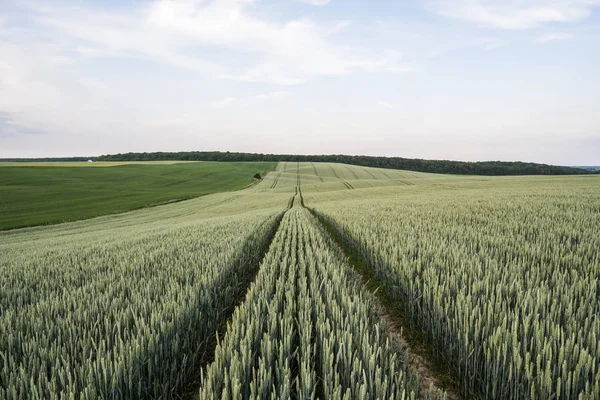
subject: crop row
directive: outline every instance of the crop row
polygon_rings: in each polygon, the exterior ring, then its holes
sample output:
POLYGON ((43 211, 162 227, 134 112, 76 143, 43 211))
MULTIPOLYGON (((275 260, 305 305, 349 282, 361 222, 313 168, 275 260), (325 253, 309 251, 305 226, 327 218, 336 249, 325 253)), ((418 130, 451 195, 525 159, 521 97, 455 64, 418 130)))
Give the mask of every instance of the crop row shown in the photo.
POLYGON ((372 296, 363 290, 314 217, 305 209, 298 206, 298 202, 284 217, 281 227, 261 265, 257 278, 249 290, 245 301, 235 312, 225 335, 216 348, 214 362, 203 372, 200 398, 239 399, 286 399, 293 398, 364 399, 368 398, 397 399, 416 398, 421 392, 419 376, 407 370, 403 352, 395 350, 387 338, 385 330, 379 323, 372 296))
POLYGON ((600 399, 600 217, 600 199, 596 191, 584 190, 567 191, 555 188, 542 195, 532 195, 525 190, 472 192, 406 197, 397 201, 365 200, 343 208, 336 204, 319 206, 319 214, 339 229, 348 242, 360 252, 415 330, 419 331, 434 353, 460 381, 465 394, 494 399, 551 399, 600 399))

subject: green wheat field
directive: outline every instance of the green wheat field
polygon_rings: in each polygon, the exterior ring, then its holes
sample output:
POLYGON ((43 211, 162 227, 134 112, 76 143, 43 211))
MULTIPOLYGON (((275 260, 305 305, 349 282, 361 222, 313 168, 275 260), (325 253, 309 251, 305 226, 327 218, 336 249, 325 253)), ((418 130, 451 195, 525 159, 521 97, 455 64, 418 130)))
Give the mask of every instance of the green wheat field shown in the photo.
POLYGON ((236 163, 200 162, 55 162, 42 163, 0 162, 0 230, 78 220, 150 206, 220 192, 241 189, 253 183, 253 173, 263 174, 275 168, 276 163, 262 162, 236 163))
POLYGON ((0 399, 600 399, 600 175, 495 177, 441 175, 329 163, 189 163, 3 164, 0 168, 0 341, 0 399))

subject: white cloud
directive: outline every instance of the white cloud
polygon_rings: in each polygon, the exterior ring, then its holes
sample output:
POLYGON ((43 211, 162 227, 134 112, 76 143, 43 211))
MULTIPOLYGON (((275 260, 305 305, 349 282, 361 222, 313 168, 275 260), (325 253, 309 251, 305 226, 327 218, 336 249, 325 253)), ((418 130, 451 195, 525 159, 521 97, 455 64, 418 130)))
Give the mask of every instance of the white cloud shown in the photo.
POLYGON ((96 80, 70 74, 71 60, 58 55, 55 47, 43 44, 33 44, 25 46, 7 41, 0 36, 0 103, 0 111, 13 113, 15 124, 34 127, 42 127, 47 131, 71 131, 93 129, 94 121, 93 115, 106 108, 107 100, 112 94, 110 87, 96 80))
POLYGON ((337 34, 345 30, 352 25, 352 21, 341 21, 336 23, 326 31, 326 36, 329 36, 337 34))
POLYGON ((555 41, 561 41, 568 40, 574 38, 574 35, 569 33, 548 33, 537 38, 536 41, 540 43, 545 43, 555 41))
POLYGON ((449 17, 473 22, 481 26, 504 29, 531 29, 546 23, 556 23, 577 22, 585 19, 590 16, 592 8, 600 4, 600 0, 424 0, 427 9, 438 14, 449 17))
POLYGON ((324 6, 330 3, 332 1, 330 0, 296 0, 299 1, 299 2, 311 4, 317 6, 324 6))
POLYGON ((64 41, 73 45, 77 54, 89 57, 123 57, 155 60, 167 64, 193 71, 215 73, 219 68, 214 62, 183 52, 180 48, 193 44, 188 39, 167 34, 149 24, 141 12, 120 15, 82 8, 40 7, 34 6, 30 11, 35 14, 35 21, 43 27, 55 29, 65 36, 64 41))
POLYGON ((229 107, 235 104, 238 100, 237 98, 231 97, 226 97, 226 98, 212 102, 211 105, 216 108, 220 109, 229 107))
POLYGON ((258 94, 254 97, 257 99, 270 99, 283 97, 288 95, 291 93, 288 91, 275 91, 273 92, 258 94))
POLYGON ((246 82, 257 82, 284 85, 293 85, 302 83, 319 76, 339 76, 358 71, 382 71, 390 73, 404 72, 410 68, 400 59, 333 43, 327 38, 345 29, 350 25, 349 21, 336 22, 331 26, 322 26, 305 17, 284 21, 274 21, 258 17, 256 11, 258 4, 252 0, 187 0, 179 1, 157 0, 124 16, 79 8, 56 8, 40 7, 36 9, 39 23, 53 27, 82 42, 79 46, 80 54, 90 56, 120 56, 148 58, 222 78, 246 82), (234 62, 212 58, 201 47, 222 49, 239 53, 234 62))
POLYGON ((236 104, 243 105, 249 105, 252 101, 261 100, 268 100, 285 97, 285 96, 289 95, 290 91, 271 91, 273 92, 260 93, 253 96, 239 98, 237 97, 228 97, 214 101, 210 103, 213 108, 221 109, 230 107, 236 104))
POLYGON ((382 100, 378 100, 377 104, 380 106, 390 109, 394 109, 395 107, 389 103, 382 100))
POLYGON ((167 119, 152 120, 148 122, 149 126, 154 128, 163 129, 168 129, 179 128, 193 125, 198 121, 188 116, 178 116, 180 117, 165 118, 167 119))
MULTIPOLYGON (((188 107, 224 108, 254 100, 283 97, 286 91, 266 87, 263 94, 244 96, 232 91, 236 84, 219 79, 282 85, 300 84, 321 76, 338 76, 363 71, 401 72, 404 67, 397 58, 334 43, 329 38, 351 25, 347 21, 320 24, 306 18, 277 21, 269 20, 258 12, 259 3, 251 0, 193 0, 174 1, 160 0, 144 3, 136 8, 121 8, 115 12, 101 11, 91 3, 39 2, 33 1, 13 3, 23 21, 7 26, 7 20, 0 14, 0 111, 14 114, 14 123, 23 126, 39 127, 51 135, 105 135, 109 128, 116 132, 135 131, 148 115, 177 126, 189 123, 178 119, 169 120, 167 109, 189 104, 182 98, 164 98, 165 107, 155 114, 148 96, 149 88, 161 83, 162 93, 167 93, 164 82, 149 81, 147 86, 142 85, 143 77, 128 80, 126 90, 121 83, 122 73, 113 63, 121 59, 131 66, 133 60, 141 66, 150 65, 152 78, 164 78, 163 72, 157 73, 154 63, 159 63, 190 71, 210 86, 214 93, 224 93, 217 87, 226 86, 227 93, 237 96, 210 102, 206 96, 186 94, 196 104, 188 107)), ((182 86, 182 81, 172 74, 168 79, 182 86)))

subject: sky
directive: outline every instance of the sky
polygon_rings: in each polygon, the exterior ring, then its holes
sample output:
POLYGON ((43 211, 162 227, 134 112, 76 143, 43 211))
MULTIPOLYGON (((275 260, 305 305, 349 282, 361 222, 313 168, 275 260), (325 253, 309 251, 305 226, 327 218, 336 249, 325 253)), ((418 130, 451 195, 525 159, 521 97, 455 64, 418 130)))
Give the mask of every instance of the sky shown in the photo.
POLYGON ((495 160, 540 162, 561 165, 600 165, 600 0, 147 0, 30 0, 0 0, 0 158, 78 156, 150 151, 230 151, 295 154, 347 154, 475 161, 495 160))

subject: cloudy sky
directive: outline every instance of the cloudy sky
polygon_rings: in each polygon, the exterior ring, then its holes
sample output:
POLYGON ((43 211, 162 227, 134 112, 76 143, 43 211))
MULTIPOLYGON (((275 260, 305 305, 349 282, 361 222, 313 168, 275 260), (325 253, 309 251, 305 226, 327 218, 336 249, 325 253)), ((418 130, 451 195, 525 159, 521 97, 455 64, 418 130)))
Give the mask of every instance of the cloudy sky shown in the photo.
POLYGON ((50 1, 0 0, 0 157, 83 156, 132 151, 175 151, 208 150, 316 154, 342 153, 464 160, 519 160, 571 165, 600 165, 600 0, 156 0, 56 0, 50 1))

